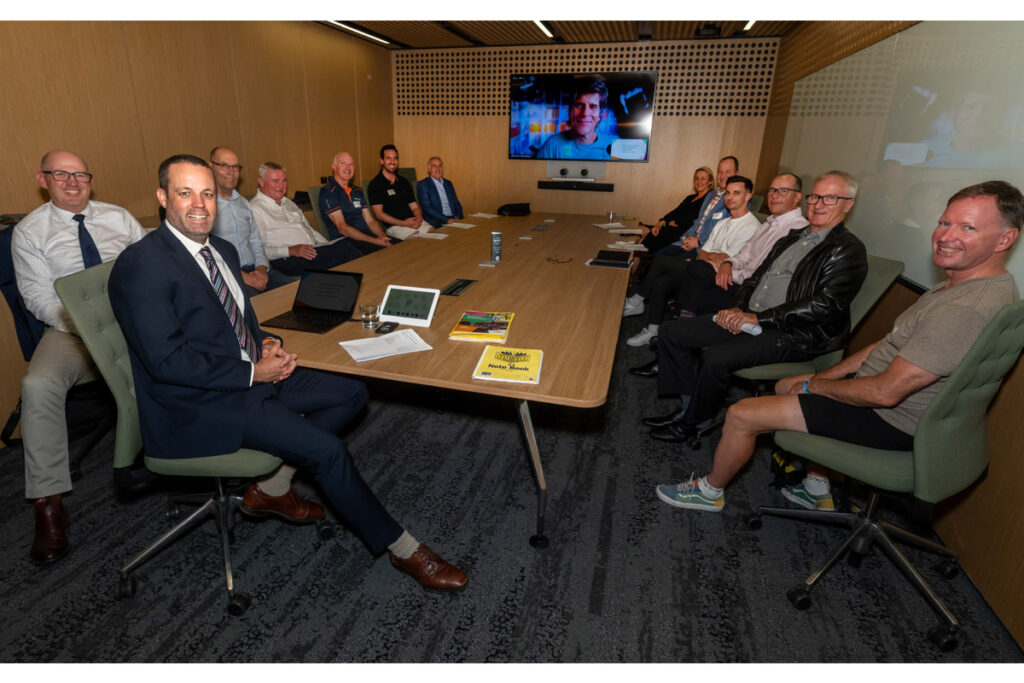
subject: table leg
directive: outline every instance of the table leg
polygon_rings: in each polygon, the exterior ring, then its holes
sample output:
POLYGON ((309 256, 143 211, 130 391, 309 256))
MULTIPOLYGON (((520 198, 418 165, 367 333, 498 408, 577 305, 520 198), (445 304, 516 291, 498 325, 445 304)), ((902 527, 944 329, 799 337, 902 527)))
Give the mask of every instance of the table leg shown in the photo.
POLYGON ((537 533, 529 539, 531 546, 542 549, 548 547, 550 541, 544 534, 544 525, 547 491, 539 450, 537 445, 535 432, 533 427, 527 400, 517 400, 518 415, 527 443, 537 482, 538 496, 537 533))

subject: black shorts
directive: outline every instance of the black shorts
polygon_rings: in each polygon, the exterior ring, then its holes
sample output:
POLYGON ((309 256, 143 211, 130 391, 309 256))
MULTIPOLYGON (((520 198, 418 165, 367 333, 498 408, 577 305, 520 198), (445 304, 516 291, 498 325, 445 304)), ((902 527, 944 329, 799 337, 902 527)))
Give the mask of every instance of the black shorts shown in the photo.
POLYGON ((808 433, 822 436, 876 449, 909 451, 913 449, 914 437, 892 426, 879 416, 874 409, 848 405, 823 396, 808 394, 799 394, 798 396, 808 433))

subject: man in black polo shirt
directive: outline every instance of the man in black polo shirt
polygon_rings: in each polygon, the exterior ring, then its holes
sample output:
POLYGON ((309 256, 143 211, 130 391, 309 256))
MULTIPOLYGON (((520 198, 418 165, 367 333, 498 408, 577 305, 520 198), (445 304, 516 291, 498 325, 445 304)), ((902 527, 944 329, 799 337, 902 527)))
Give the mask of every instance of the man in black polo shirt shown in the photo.
POLYGON ((410 182, 398 174, 399 157, 396 147, 390 143, 382 147, 380 151, 381 170, 367 185, 368 197, 374 216, 384 227, 390 237, 401 240, 419 232, 433 231, 431 226, 423 222, 421 209, 417 203, 410 182))

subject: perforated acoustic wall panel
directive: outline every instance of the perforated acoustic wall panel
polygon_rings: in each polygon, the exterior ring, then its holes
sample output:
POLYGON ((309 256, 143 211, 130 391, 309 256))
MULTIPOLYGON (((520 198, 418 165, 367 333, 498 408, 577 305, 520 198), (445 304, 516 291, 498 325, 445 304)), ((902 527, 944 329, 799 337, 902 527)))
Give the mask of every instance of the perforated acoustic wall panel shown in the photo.
POLYGON ((509 75, 515 73, 569 73, 635 71, 655 71, 659 73, 655 102, 655 116, 763 117, 767 112, 778 47, 778 38, 670 41, 635 44, 609 44, 398 51, 394 53, 394 100, 397 116, 508 116, 509 75))
POLYGON ((790 111, 790 116, 839 116, 886 115, 890 109, 892 89, 895 81, 895 70, 891 68, 889 51, 873 47, 862 51, 802 79, 795 84, 790 111))

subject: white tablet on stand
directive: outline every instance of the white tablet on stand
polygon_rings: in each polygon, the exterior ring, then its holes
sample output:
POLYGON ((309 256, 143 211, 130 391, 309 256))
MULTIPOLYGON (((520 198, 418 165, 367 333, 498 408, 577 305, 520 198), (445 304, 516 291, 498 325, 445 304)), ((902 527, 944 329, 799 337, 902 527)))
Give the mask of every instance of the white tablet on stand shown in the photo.
POLYGON ((423 327, 429 327, 440 295, 440 290, 436 289, 406 286, 388 285, 380 307, 379 316, 381 322, 393 322, 404 325, 423 327))

